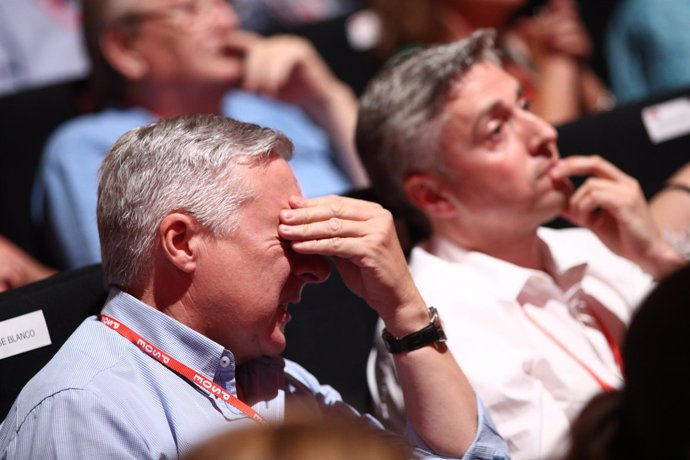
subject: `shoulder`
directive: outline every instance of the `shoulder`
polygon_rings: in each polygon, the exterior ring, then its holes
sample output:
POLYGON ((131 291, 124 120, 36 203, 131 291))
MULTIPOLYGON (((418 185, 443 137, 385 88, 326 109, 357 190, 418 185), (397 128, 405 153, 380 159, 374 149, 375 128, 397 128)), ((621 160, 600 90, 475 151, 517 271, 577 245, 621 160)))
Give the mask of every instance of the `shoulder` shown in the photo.
POLYGON ((646 31, 654 33, 653 25, 663 18, 667 18, 676 13, 683 11, 687 13, 690 9, 690 4, 685 0, 676 1, 672 0, 660 2, 651 2, 647 0, 628 0, 619 2, 611 17, 610 24, 616 31, 624 30, 631 34, 635 34, 635 28, 641 27, 646 31))
POLYGON ((85 320, 45 366, 30 380, 20 393, 16 401, 18 419, 22 419, 46 400, 60 400, 67 401, 80 396, 71 396, 85 392, 105 398, 108 393, 107 385, 103 385, 105 376, 123 360, 125 349, 121 344, 107 337, 105 328, 101 327, 94 316, 85 320))
POLYGON ((321 384, 315 376, 300 365, 293 361, 285 359, 285 364, 284 371, 289 385, 293 386, 292 391, 296 393, 301 392, 308 392, 321 398, 327 404, 334 404, 343 400, 338 391, 329 385, 321 384))
POLYGON ((539 236, 548 247, 552 255, 559 265, 568 267, 584 263, 592 265, 603 264, 621 264, 633 267, 633 263, 615 254, 602 243, 596 235, 587 229, 579 228, 556 229, 543 227, 539 229, 539 236))
POLYGON ((133 412, 107 396, 107 392, 95 390, 91 388, 65 388, 42 399, 36 404, 25 409, 16 404, 12 408, 8 416, 0 427, 0 457, 17 458, 108 458, 148 458, 149 443, 142 425, 133 420, 133 412))
POLYGON ((412 251, 409 258, 409 267, 416 284, 422 288, 456 287, 458 279, 464 280, 464 284, 470 284, 476 287, 484 285, 486 281, 486 277, 484 271, 478 270, 474 259, 478 256, 483 257, 489 257, 479 253, 466 252, 458 248, 458 252, 462 251, 462 255, 456 255, 457 259, 451 260, 431 252, 423 245, 417 245, 412 251))
MULTIPOLYGON (((245 110, 249 109, 258 113, 273 113, 277 110, 297 113, 301 113, 301 109, 297 106, 293 104, 264 96, 247 92, 240 90, 233 90, 228 92, 223 101, 223 110, 226 114, 234 116, 241 116, 245 110)), ((253 116, 250 112, 249 116, 253 116)))
POLYGON ((222 109, 224 114, 242 121, 266 126, 284 133, 296 144, 319 145, 327 141, 326 136, 322 129, 315 124, 300 107, 294 104, 238 90, 229 92, 224 99, 222 109))
POLYGON ((634 266, 635 264, 613 253, 595 234, 588 230, 583 228, 578 228, 556 229, 544 227, 539 229, 539 236, 548 246, 552 254, 559 263, 571 266, 582 263, 590 263, 600 261, 604 262, 634 266))
POLYGON ((101 156, 105 155, 108 148, 125 132, 135 127, 147 124, 153 120, 149 113, 140 109, 128 109, 124 110, 108 109, 97 113, 80 115, 63 123, 51 134, 46 143, 44 153, 48 161, 62 157, 93 151, 98 152, 101 156))
POLYGON ((408 262, 410 268, 415 278, 422 276, 431 269, 441 269, 448 268, 455 265, 457 268, 458 264, 446 260, 432 253, 423 245, 417 245, 411 251, 408 262))
POLYGON ((558 229, 540 228, 539 235, 549 248, 558 265, 563 268, 571 267, 581 264, 587 264, 587 272, 590 277, 619 288, 621 292, 625 291, 631 293, 631 299, 638 299, 647 292, 653 284, 653 278, 643 271, 641 267, 629 260, 614 253, 598 239, 596 235, 588 230, 580 228, 564 229, 558 229))

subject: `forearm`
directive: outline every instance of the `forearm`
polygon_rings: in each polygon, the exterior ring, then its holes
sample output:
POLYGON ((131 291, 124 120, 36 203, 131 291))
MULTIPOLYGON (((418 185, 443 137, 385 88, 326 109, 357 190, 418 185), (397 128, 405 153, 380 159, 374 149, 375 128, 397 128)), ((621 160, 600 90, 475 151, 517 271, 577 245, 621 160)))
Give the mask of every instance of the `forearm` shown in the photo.
MULTIPOLYGON (((396 370, 403 393, 408 420, 419 435, 436 453, 452 456, 462 456, 472 444, 477 432, 477 412, 476 397, 470 384, 451 353, 443 343, 393 355, 396 370)), ((413 316, 408 312, 405 322, 391 320, 385 321, 386 328, 392 335, 400 337, 420 329, 430 323, 427 310, 421 302, 418 309, 419 314, 413 316)))
POLYGON ((541 60, 538 66, 539 76, 537 88, 532 105, 532 111, 549 122, 556 125, 571 121, 580 115, 579 68, 575 60, 560 56, 552 56, 541 60))
POLYGON ((588 65, 582 64, 580 68, 580 92, 582 96, 582 105, 586 113, 595 113, 612 109, 615 104, 615 98, 609 90, 588 65))
MULTIPOLYGON (((292 248, 296 253, 329 256, 335 264, 346 286, 368 303, 380 316, 388 333, 397 338, 405 337, 430 325, 430 313, 413 280, 398 241, 391 213, 375 203, 336 196, 327 196, 306 200, 300 197, 290 197, 290 209, 281 210, 278 232, 281 237, 291 242, 292 248)), ((471 446, 477 432, 477 406, 472 388, 449 351, 437 343, 440 333, 435 327, 429 341, 420 343, 421 347, 401 352, 394 357, 412 427, 430 448, 439 453, 460 456, 471 446)))
POLYGON ((687 264, 679 252, 674 249, 665 239, 661 238, 659 243, 647 257, 640 261, 636 261, 642 268, 646 272, 652 276, 656 281, 660 281, 669 275, 678 270, 687 264))
POLYGON ((322 98, 304 107, 312 119, 328 133, 335 155, 335 160, 356 188, 363 188, 369 186, 369 179, 356 151, 354 139, 358 103, 351 89, 342 82, 335 80, 331 84, 329 89, 323 92, 322 98))
POLYGON ((662 233, 669 231, 675 233, 682 234, 690 230, 690 163, 688 163, 670 178, 667 183, 671 187, 665 187, 654 196, 650 202, 650 209, 653 217, 658 227, 662 233))

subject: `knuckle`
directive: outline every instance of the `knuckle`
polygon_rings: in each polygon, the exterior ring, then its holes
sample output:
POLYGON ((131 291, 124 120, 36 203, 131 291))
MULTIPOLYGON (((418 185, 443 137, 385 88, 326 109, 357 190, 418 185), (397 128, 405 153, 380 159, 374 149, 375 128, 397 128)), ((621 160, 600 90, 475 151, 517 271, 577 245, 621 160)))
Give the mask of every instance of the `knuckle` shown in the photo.
POLYGON ((332 202, 329 207, 331 212, 333 216, 338 217, 342 217, 343 213, 343 208, 341 204, 342 203, 336 202, 332 202))
POLYGON ((328 221, 328 227, 331 231, 332 232, 336 232, 342 229, 343 223, 341 219, 337 218, 333 217, 335 218, 330 218, 328 221))
POLYGON ((330 239, 330 245, 332 249, 337 251, 342 247, 343 243, 343 239, 340 237, 338 237, 337 236, 330 239))

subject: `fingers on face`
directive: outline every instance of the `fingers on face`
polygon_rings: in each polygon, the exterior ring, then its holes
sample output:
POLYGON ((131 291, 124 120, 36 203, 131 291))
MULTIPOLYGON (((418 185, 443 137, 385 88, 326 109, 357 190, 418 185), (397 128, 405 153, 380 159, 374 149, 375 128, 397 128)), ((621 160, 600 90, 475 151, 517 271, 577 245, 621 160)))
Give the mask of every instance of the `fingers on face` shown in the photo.
POLYGON ((590 175, 611 180, 624 180, 629 177, 628 175, 608 161, 598 155, 593 155, 589 156, 569 156, 561 159, 558 168, 558 174, 564 176, 577 176, 590 175))
POLYGON ((569 201, 569 209, 571 213, 575 213, 582 219, 601 210, 606 210, 613 215, 618 215, 628 209, 634 208, 639 200, 641 193, 639 186, 635 180, 625 180, 618 182, 596 177, 589 177, 575 192, 571 197, 569 201))
POLYGON ((280 236, 291 241, 294 250, 304 253, 316 253, 326 255, 354 255, 380 244, 391 238, 396 238, 391 214, 379 205, 363 201, 336 197, 326 197, 309 200, 304 200, 305 206, 296 209, 286 210, 281 213, 280 236))
POLYGON ((380 205, 376 203, 333 195, 309 199, 295 196, 290 198, 290 204, 293 209, 289 212, 289 218, 286 217, 285 210, 281 215, 281 222, 288 224, 297 224, 321 221, 333 218, 338 218, 357 221, 367 220, 376 217, 383 211, 387 212, 380 205))

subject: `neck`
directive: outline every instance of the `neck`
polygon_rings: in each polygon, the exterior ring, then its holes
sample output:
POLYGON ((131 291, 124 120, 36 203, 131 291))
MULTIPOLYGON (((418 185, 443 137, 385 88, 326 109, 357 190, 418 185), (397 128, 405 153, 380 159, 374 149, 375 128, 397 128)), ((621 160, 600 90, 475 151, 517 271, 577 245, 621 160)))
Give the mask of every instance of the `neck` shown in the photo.
MULTIPOLYGON (((188 299, 191 282, 190 277, 164 264, 154 263, 151 273, 137 289, 132 289, 129 293, 141 300, 141 301, 193 329, 199 330, 199 321, 195 310, 187 307, 191 304, 188 299)), ((155 256, 156 263, 160 261, 160 256, 155 256)))
POLYGON ((435 222, 431 224, 433 233, 443 237, 465 250, 480 252, 504 261, 523 267, 548 272, 543 242, 539 238, 537 232, 538 227, 527 229, 521 232, 517 232, 509 225, 493 226, 489 229, 474 229, 460 226, 455 223, 435 222), (508 228, 508 231, 495 229, 500 228, 508 228))
POLYGON ((227 86, 201 85, 182 87, 178 85, 168 85, 164 83, 154 84, 142 83, 133 85, 127 93, 127 102, 129 106, 137 106, 145 108, 160 118, 168 118, 180 115, 194 113, 208 113, 217 114, 221 113, 221 102, 223 97, 228 89, 227 86))

